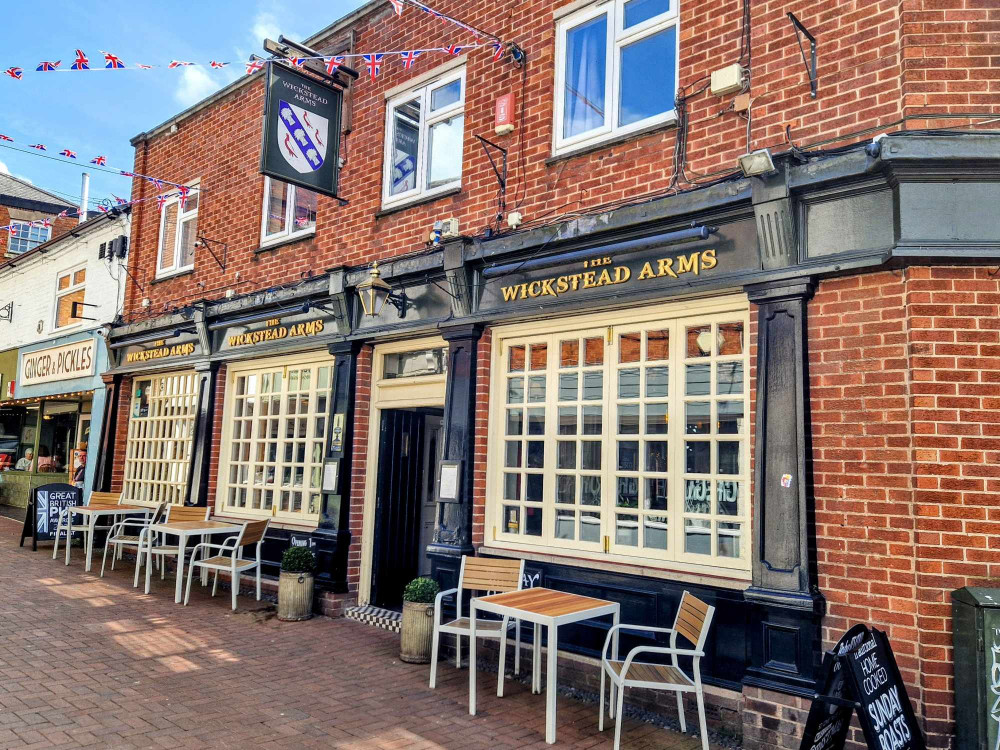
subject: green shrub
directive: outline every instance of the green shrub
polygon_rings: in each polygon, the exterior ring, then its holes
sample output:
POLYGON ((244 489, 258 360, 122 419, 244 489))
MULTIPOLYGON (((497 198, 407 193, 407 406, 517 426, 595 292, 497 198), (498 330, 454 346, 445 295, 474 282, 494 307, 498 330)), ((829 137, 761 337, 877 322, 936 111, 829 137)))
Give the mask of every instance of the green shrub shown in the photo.
POLYGON ((431 578, 419 577, 410 582, 405 588, 403 594, 404 601, 419 603, 433 603, 437 594, 441 590, 439 584, 431 578))
POLYGON ((314 553, 308 548, 304 547, 292 546, 284 551, 281 562, 281 571, 293 573, 310 573, 314 571, 316 564, 316 559, 314 553))

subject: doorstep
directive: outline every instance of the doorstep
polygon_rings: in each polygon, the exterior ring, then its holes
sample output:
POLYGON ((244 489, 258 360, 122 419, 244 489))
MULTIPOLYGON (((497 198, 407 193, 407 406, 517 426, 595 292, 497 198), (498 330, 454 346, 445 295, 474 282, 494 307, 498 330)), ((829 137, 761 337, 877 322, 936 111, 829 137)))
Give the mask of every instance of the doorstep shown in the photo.
POLYGON ((349 607, 344 610, 344 617, 399 634, 401 626, 401 613, 396 611, 370 605, 349 607))

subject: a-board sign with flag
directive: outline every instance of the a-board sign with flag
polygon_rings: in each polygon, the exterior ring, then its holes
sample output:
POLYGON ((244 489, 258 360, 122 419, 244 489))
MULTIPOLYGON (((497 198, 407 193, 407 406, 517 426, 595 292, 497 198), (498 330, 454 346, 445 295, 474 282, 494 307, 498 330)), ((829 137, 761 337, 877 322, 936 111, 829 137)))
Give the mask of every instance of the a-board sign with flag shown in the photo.
POLYGON ((306 75, 281 65, 271 64, 268 68, 266 83, 267 91, 260 172, 273 178, 333 197, 337 196, 339 169, 339 153, 343 94, 338 88, 325 85, 306 75))
POLYGON ((872 750, 926 750, 926 744, 917 722, 887 636, 877 629, 861 624, 850 629, 824 657, 822 671, 807 720, 799 750, 839 750, 844 747, 852 716, 856 712, 868 747, 872 750))
MULTIPOLYGON (((37 550, 37 541, 54 541, 56 536, 60 514, 66 507, 82 505, 82 491, 77 487, 63 483, 53 483, 38 487, 32 490, 25 516, 20 542, 23 546, 24 539, 30 536, 32 540, 32 549, 37 550)), ((67 536, 64 528, 62 539, 67 536)))

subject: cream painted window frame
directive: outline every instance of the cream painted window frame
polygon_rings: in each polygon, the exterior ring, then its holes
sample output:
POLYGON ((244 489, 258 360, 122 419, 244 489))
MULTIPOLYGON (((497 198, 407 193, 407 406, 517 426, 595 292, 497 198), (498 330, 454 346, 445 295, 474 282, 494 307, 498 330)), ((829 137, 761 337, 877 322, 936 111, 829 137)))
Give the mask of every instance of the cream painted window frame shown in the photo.
POLYGON ((197 225, 198 217, 202 202, 200 192, 200 179, 187 184, 191 191, 188 198, 195 197, 197 201, 195 209, 180 210, 180 196, 174 196, 165 202, 159 215, 155 279, 166 278, 192 270, 195 266, 195 260, 193 256, 190 264, 183 266, 179 265, 181 254, 181 244, 183 235, 182 226, 192 221, 197 225), (178 208, 171 265, 167 267, 162 266, 164 235, 169 208, 177 203, 178 208))
POLYGON ((80 325, 84 322, 82 318, 70 318, 71 322, 59 327, 59 306, 63 297, 86 289, 86 272, 84 282, 77 284, 72 281, 79 270, 87 271, 87 264, 83 263, 58 273, 56 279, 55 302, 53 312, 52 331, 66 331, 80 325), (58 289, 59 280, 68 276, 70 280, 69 285, 64 289, 58 289))
MULTIPOLYGON (((327 449, 335 358, 325 352, 315 351, 297 355, 249 360, 230 364, 227 369, 223 409, 224 419, 216 487, 215 514, 244 518, 273 518, 275 522, 313 528, 318 525, 322 510, 322 475, 327 449), (261 441, 258 431, 261 415, 259 408, 250 421, 252 432, 248 442, 250 452, 246 461, 232 461, 236 400, 234 389, 237 378, 253 374, 260 375, 282 370, 282 391, 268 394, 280 398, 281 410, 278 419, 277 451, 275 461, 257 462, 254 455, 258 447, 272 441, 261 441), (289 416, 286 412, 289 396, 307 394, 314 405, 306 415, 295 414, 294 418, 307 418, 307 431, 305 437, 294 437, 292 441, 305 443, 306 451, 302 464, 303 482, 299 490, 303 496, 302 508, 308 510, 310 472, 319 470, 320 485, 316 492, 319 498, 315 513, 280 510, 281 474, 286 465, 283 451, 288 440, 285 430, 289 416), (271 509, 254 510, 251 506, 254 488, 253 468, 259 463, 274 467, 274 482, 261 484, 262 500, 264 491, 270 490, 274 493, 271 509), (303 369, 308 367, 312 370, 310 390, 290 392, 288 388, 289 369, 303 369), (227 503, 230 487, 247 487, 247 507, 234 507, 227 503), (231 482, 229 476, 234 464, 247 464, 247 482, 231 482), (318 388, 318 371, 320 367, 329 367, 329 378, 325 392, 318 388), (316 421, 320 417, 323 421, 323 435, 316 435, 316 421), (320 455, 318 460, 311 460, 311 449, 319 445, 320 455), (320 397, 325 397, 326 407, 321 411, 319 405, 320 397)), ((262 396, 259 388, 256 395, 262 396)))
POLYGON ((306 228, 297 230, 293 228, 294 220, 296 195, 298 190, 309 191, 304 188, 265 176, 262 208, 261 235, 260 247, 266 247, 307 237, 316 234, 316 222, 306 228), (272 181, 280 183, 285 185, 285 196, 286 204, 284 221, 286 226, 282 231, 271 234, 267 233, 270 188, 272 181))
POLYGON ((199 378, 194 369, 134 376, 124 466, 123 494, 128 502, 154 503, 164 501, 174 504, 183 504, 189 479, 194 427, 199 401, 199 378), (147 417, 135 416, 136 398, 135 385, 149 382, 147 417), (153 382, 160 384, 157 391, 153 392, 153 382))
MULTIPOLYGON (((707 300, 688 300, 626 311, 501 326, 493 329, 486 498, 487 540, 491 547, 528 552, 548 552, 596 560, 745 578, 749 576, 752 535, 750 444, 749 394, 749 305, 744 295, 723 295, 707 300), (567 338, 582 338, 599 331, 605 336, 602 464, 601 545, 554 539, 554 499, 543 503, 543 535, 526 542, 525 536, 503 533, 503 484, 506 419, 506 360, 511 346, 533 341, 548 341, 551 367, 547 368, 546 421, 558 419, 558 341, 567 338), (682 337, 687 326, 719 321, 744 323, 743 377, 744 427, 741 435, 740 474, 732 479, 742 482, 743 497, 739 514, 729 520, 743 524, 739 559, 730 559, 683 552, 683 498, 685 422, 684 401, 699 398, 683 396, 684 359, 681 355, 682 337), (660 556, 624 552, 615 542, 615 506, 614 495, 617 453, 617 369, 630 366, 618 364, 618 336, 644 327, 650 329, 671 327, 669 389, 669 491, 668 510, 670 535, 667 554, 660 556), (614 336, 613 344, 608 344, 609 331, 614 336)), ((545 435, 545 498, 553 497, 557 436, 547 428, 545 435)), ((697 478, 715 479, 715 473, 697 478)), ((578 501, 573 508, 586 510, 578 501)))

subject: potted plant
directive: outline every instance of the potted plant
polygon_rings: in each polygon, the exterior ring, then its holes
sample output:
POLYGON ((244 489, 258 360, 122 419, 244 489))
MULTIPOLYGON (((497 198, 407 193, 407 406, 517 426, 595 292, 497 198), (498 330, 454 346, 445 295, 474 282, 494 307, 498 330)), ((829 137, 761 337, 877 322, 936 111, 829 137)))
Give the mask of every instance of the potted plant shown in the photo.
POLYGON ((277 616, 280 621, 297 621, 312 618, 312 612, 314 581, 313 573, 316 563, 315 555, 311 550, 305 547, 292 546, 285 550, 282 557, 279 581, 278 607, 277 616))
POLYGON ((405 662, 422 664, 429 663, 432 641, 434 619, 434 600, 440 589, 438 583, 431 578, 419 577, 410 582, 405 588, 403 594, 403 609, 401 627, 401 636, 400 659, 405 662))

